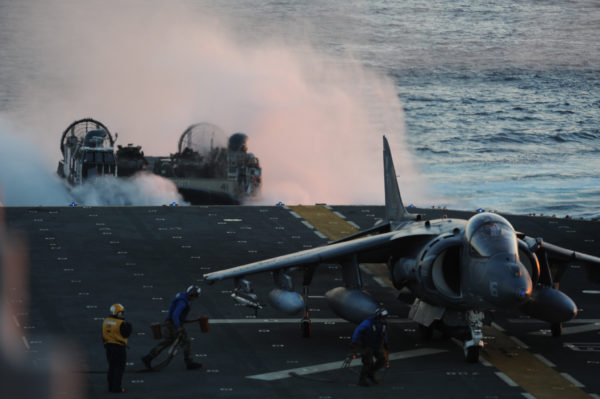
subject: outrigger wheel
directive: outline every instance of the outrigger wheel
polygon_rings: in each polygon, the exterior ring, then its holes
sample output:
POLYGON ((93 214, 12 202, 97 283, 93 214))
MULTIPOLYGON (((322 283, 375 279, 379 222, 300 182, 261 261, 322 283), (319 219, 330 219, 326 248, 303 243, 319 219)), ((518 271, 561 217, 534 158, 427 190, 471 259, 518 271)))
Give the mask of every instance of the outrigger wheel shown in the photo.
POLYGON ((312 323, 310 319, 303 319, 301 323, 302 337, 307 338, 309 338, 311 334, 312 328, 312 323))
POLYGON ((558 322, 559 323, 551 323, 551 332, 553 337, 560 337, 562 333, 562 323, 558 322))
POLYGON ((478 362, 481 349, 481 345, 473 345, 475 346, 471 346, 464 349, 465 358, 466 362, 470 363, 474 363, 478 362))

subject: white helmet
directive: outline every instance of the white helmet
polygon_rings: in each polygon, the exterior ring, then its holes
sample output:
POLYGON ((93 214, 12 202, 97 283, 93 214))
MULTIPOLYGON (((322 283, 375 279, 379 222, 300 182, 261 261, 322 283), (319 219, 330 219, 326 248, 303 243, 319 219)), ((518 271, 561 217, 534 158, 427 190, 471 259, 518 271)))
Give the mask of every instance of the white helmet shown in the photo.
POLYGON ((198 286, 194 285, 190 285, 186 290, 187 295, 191 297, 198 297, 201 292, 201 290, 198 286))
POLYGON ((117 316, 119 312, 124 312, 125 310, 124 306, 119 303, 114 303, 110 308, 111 315, 116 316, 117 316))

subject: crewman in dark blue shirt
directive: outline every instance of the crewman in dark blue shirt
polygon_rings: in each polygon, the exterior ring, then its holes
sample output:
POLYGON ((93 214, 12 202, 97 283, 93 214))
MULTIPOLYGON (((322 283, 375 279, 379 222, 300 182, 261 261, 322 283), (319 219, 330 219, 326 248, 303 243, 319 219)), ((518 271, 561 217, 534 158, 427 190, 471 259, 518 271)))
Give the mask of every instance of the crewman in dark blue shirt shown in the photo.
POLYGON ((375 377, 375 372, 385 365, 385 355, 382 349, 388 350, 388 344, 387 323, 386 319, 388 312, 385 308, 381 307, 375 311, 375 315, 364 320, 355 330, 352 337, 352 346, 360 353, 363 366, 361 370, 359 382, 359 386, 369 386, 367 379, 371 380, 374 384, 378 383, 375 377))
POLYGON ((171 302, 168 313, 167 318, 163 324, 163 335, 164 339, 155 346, 146 356, 141 358, 147 368, 151 369, 151 362, 156 357, 165 349, 169 347, 176 340, 178 336, 181 337, 181 345, 183 349, 185 363, 188 370, 201 368, 203 364, 194 362, 191 357, 191 342, 183 325, 187 320, 187 316, 191 308, 189 303, 199 297, 201 289, 195 285, 190 285, 185 292, 178 293, 171 302))

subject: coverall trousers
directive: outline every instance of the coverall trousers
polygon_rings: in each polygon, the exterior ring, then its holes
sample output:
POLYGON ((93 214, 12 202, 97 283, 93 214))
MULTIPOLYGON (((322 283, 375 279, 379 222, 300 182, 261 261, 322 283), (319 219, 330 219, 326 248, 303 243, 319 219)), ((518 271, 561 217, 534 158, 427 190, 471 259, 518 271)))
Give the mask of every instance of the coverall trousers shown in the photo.
POLYGON ((108 361, 108 370, 107 375, 108 387, 110 392, 122 392, 122 379, 126 364, 126 347, 122 345, 109 343, 105 345, 107 361, 108 361))
POLYGON ((190 352, 191 354, 191 342, 187 333, 185 329, 179 332, 175 326, 171 321, 166 321, 163 326, 162 331, 164 339, 157 344, 150 352, 149 355, 153 358, 157 357, 162 351, 170 346, 176 339, 179 333, 181 335, 181 339, 180 344, 183 348, 184 360, 187 365, 191 362, 190 352))
POLYGON ((364 380, 368 377, 374 377, 376 371, 383 367, 385 364, 385 356, 384 352, 380 349, 375 349, 365 345, 361 351, 361 358, 363 366, 361 370, 360 379, 364 380))

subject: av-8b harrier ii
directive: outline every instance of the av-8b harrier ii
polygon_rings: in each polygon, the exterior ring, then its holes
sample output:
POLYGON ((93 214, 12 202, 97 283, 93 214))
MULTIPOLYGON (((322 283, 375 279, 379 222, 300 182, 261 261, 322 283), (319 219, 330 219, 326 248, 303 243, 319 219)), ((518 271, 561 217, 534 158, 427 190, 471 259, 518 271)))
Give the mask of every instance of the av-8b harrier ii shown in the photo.
POLYGON ((386 221, 372 228, 323 246, 207 274, 203 276, 209 284, 224 279, 234 279, 235 290, 232 296, 237 302, 256 308, 261 306, 247 278, 251 275, 266 272, 273 272, 275 287, 268 296, 273 307, 290 315, 304 310, 305 317, 302 321, 304 335, 308 336, 310 332, 308 289, 319 264, 336 263, 341 265, 344 286, 335 287, 326 293, 326 298, 335 313, 347 320, 357 323, 373 313, 378 306, 378 301, 362 290, 361 263, 387 263, 390 279, 398 290, 408 288, 415 298, 408 316, 418 323, 422 332, 427 335, 437 328, 464 341, 465 360, 476 363, 483 345, 482 326, 487 312, 500 309, 517 309, 527 315, 550 323, 553 335, 561 335, 562 323, 577 315, 577 307, 572 299, 558 289, 558 282, 569 264, 585 265, 590 280, 600 284, 600 258, 562 248, 517 232, 505 218, 495 213, 479 213, 467 220, 448 219, 426 220, 417 215, 410 215, 403 205, 388 143, 384 136, 384 160, 386 221), (301 268, 303 272, 303 294, 294 291, 293 281, 288 271, 292 268, 301 268))

